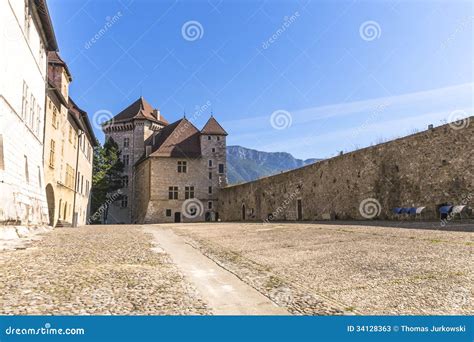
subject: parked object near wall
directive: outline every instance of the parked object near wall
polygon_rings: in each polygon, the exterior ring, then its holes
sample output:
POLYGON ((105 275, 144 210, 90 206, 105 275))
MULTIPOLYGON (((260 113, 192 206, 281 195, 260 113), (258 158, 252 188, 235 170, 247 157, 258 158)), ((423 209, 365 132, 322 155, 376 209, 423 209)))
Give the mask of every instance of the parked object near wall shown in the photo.
POLYGON ((312 220, 394 219, 396 215, 393 211, 394 207, 411 209, 405 214, 413 220, 422 215, 422 219, 440 219, 439 208, 449 203, 461 203, 467 207, 473 207, 474 177, 474 152, 472 148, 474 141, 474 119, 470 118, 471 124, 464 128, 457 130, 448 124, 412 135, 342 155, 291 171, 259 180, 222 189, 219 203, 222 221, 237 221, 241 220, 264 221, 270 217, 274 221, 297 220, 313 221, 312 220), (417 212, 420 207, 426 207, 421 211, 417 212), (296 191, 298 195, 290 198, 296 191))

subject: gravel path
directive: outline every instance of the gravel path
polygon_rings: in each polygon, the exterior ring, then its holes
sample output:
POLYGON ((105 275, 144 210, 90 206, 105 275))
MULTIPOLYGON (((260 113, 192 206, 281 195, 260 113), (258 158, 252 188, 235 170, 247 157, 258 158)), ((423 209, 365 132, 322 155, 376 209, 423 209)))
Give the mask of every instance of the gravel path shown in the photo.
POLYGON ((474 281, 474 233, 381 227, 317 224, 259 224, 225 223, 220 224, 203 224, 169 225, 179 234, 187 238, 189 243, 280 305, 287 307, 290 312, 297 314, 394 314, 450 314, 474 315, 473 287, 474 281))
POLYGON ((26 250, 0 251, 0 314, 50 314, 57 315, 90 314, 158 315, 209 314, 206 304, 199 298, 194 288, 186 282, 180 272, 165 253, 157 253, 152 251, 151 237, 139 226, 88 226, 80 228, 58 228, 49 233, 40 241, 34 241, 26 250))

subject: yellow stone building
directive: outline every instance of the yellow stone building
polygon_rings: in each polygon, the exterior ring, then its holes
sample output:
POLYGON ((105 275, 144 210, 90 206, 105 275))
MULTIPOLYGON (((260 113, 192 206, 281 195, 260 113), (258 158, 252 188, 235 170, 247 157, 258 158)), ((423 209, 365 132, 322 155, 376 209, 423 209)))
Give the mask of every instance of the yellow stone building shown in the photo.
POLYGON ((86 112, 82 111, 72 100, 69 96, 69 85, 72 80, 68 67, 56 52, 48 52, 48 89, 46 103, 44 158, 46 193, 50 222, 51 226, 73 226, 86 224, 89 214, 90 191, 92 184, 92 174, 93 148, 97 143, 86 112))

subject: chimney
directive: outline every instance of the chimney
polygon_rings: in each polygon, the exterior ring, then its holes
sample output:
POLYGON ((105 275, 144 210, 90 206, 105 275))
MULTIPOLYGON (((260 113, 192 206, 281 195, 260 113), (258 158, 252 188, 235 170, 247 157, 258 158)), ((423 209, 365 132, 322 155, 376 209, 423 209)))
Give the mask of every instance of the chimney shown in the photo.
POLYGON ((153 110, 153 114, 157 120, 161 120, 161 116, 160 109, 158 108, 153 110))
POLYGON ((428 126, 428 130, 432 130, 434 127, 434 125, 433 124, 429 124, 428 126))

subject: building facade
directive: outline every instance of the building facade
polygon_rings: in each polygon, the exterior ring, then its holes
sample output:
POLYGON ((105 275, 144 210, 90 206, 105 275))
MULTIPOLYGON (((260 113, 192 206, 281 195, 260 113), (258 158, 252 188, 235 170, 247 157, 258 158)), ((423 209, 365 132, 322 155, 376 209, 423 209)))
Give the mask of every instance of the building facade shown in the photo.
POLYGON ((57 52, 48 52, 48 88, 46 104, 44 161, 46 192, 50 226, 60 226, 83 225, 87 222, 90 191, 92 183, 92 170, 93 148, 97 143, 86 112, 82 111, 72 100, 69 96, 69 85, 72 79, 66 64, 59 56, 57 52))
POLYGON ((122 198, 110 205, 107 223, 129 223, 189 222, 218 220, 218 199, 220 188, 227 185, 226 170, 226 132, 212 116, 201 131, 185 118, 170 124, 161 116, 160 112, 142 98, 135 102, 104 125, 106 139, 113 138, 120 147, 122 160, 125 166, 123 180, 122 198))
POLYGON ((47 51, 57 51, 57 44, 45 1, 18 1, 6 0, 0 2, 0 39, 0 121, 0 225, 6 224, 28 226, 45 225, 49 222, 45 191, 43 152, 45 105, 47 78, 47 51))

